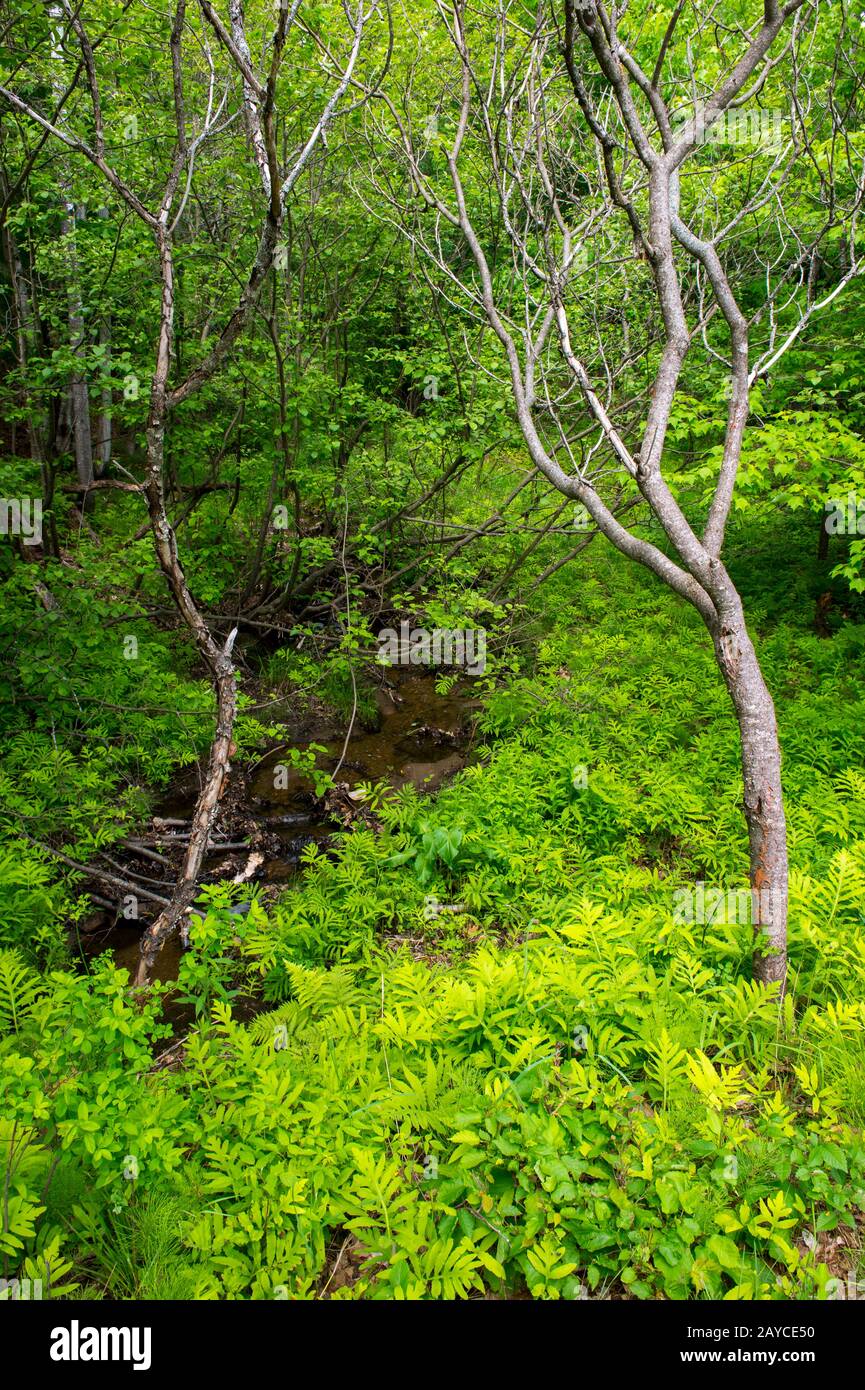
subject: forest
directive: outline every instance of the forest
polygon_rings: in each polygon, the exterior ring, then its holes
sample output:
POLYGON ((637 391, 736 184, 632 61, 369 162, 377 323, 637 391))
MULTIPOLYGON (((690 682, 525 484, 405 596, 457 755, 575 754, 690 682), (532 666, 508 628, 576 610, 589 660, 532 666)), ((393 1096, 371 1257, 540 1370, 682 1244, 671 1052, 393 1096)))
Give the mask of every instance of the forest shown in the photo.
POLYGON ((0 0, 0 1187, 0 1301, 99 1303, 571 1301, 618 1305, 833 1304, 865 1297, 865 15, 841 0, 0 0))

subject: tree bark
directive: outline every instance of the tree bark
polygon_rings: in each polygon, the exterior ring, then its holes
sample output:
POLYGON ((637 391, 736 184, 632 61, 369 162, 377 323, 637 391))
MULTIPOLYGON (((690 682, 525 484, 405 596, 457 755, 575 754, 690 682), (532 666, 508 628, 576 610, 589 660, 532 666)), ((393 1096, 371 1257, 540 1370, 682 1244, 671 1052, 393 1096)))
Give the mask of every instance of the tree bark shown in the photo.
MULTIPOLYGON (((105 477, 111 461, 112 443, 112 419, 113 393, 110 386, 103 386, 101 393, 100 411, 97 418, 96 455, 98 462, 97 474, 100 478, 105 477)), ((100 322, 99 343, 105 350, 101 364, 106 380, 110 372, 112 344, 111 316, 106 314, 100 322)))
MULTIPOLYGON (((93 456, 89 407, 89 390, 86 375, 86 343, 75 229, 75 206, 64 189, 63 194, 66 213, 60 229, 67 257, 67 279, 68 319, 70 346, 76 362, 69 384, 69 396, 77 480, 83 487, 93 482, 93 456)), ((82 505, 87 503, 86 493, 82 505)))
MULTIPOLYGON (((77 479, 80 485, 86 486, 93 481, 93 461, 89 406, 89 392, 86 375, 86 341, 80 280, 80 270, 76 240, 76 206, 73 187, 65 156, 60 156, 58 180, 63 213, 61 224, 61 241, 66 258, 67 316, 70 346, 76 364, 71 375, 68 391, 77 479)), ((55 98, 63 100, 63 68, 62 27, 65 22, 63 5, 53 3, 49 8, 53 65, 52 84, 55 98)), ((88 504, 86 492, 82 500, 82 508, 88 504)))
POLYGON ((740 731, 741 761, 744 789, 743 807, 748 830, 752 919, 754 935, 753 978, 765 984, 778 983, 783 993, 787 958, 788 857, 781 771, 781 758, 775 708, 744 620, 741 602, 733 584, 729 580, 727 615, 711 630, 717 662, 733 703, 740 731))
POLYGON ((169 401, 167 385, 171 362, 175 299, 174 269, 169 236, 163 224, 156 231, 162 278, 161 321, 147 427, 147 472, 144 488, 157 557, 180 614, 192 634, 198 650, 209 671, 217 700, 216 724, 205 781, 195 807, 180 879, 169 903, 142 936, 136 986, 146 985, 165 940, 172 934, 195 895, 197 880, 230 770, 230 758, 233 752, 232 735, 237 703, 236 677, 231 655, 237 629, 233 630, 223 648, 216 644, 191 595, 179 558, 175 532, 168 519, 164 491, 164 450, 169 401))
POLYGON ((817 560, 819 564, 824 565, 828 563, 829 555, 829 534, 826 525, 826 517, 824 513, 820 519, 817 553, 817 560))

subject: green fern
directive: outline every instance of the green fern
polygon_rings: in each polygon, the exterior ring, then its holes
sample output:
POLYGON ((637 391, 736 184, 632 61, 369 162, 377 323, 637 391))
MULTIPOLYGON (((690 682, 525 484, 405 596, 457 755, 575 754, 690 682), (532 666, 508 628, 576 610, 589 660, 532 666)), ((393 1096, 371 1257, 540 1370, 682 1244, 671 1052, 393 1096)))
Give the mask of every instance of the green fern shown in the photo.
POLYGON ((674 1085, 687 1075, 687 1057, 685 1052, 669 1035, 666 1028, 662 1028, 657 1044, 649 1049, 649 1060, 646 1067, 647 1075, 661 1092, 663 1109, 667 1109, 670 1092, 674 1085))
POLYGON ((26 964, 17 950, 0 950, 0 1033, 19 1032, 22 1024, 32 1012, 42 992, 40 976, 26 964))

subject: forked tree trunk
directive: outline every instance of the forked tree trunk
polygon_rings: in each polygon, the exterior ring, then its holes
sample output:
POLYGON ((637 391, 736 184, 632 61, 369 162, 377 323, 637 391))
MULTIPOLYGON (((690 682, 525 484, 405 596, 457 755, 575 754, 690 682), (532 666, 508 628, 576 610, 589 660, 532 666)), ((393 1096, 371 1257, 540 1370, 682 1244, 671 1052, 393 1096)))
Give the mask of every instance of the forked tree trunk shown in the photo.
POLYGON ((170 902, 143 934, 135 985, 146 986, 161 949, 191 905, 197 890, 197 881, 229 774, 233 750, 232 734, 237 702, 237 682, 231 654, 237 629, 232 632, 223 648, 218 647, 190 592, 178 553, 175 531, 169 522, 165 502, 163 472, 168 401, 167 381, 170 367, 175 303, 174 270, 170 242, 162 226, 157 233, 162 279, 162 301, 161 324, 147 426, 147 474, 144 487, 157 557, 178 610, 194 638, 199 653, 209 671, 217 701, 216 724, 205 781, 195 806, 182 872, 170 902))
MULTIPOLYGON (((52 84, 59 112, 65 103, 63 68, 68 34, 76 34, 90 89, 94 133, 92 147, 55 126, 8 87, 0 88, 4 100, 94 164, 135 214, 154 234, 159 252, 162 287, 160 324, 147 427, 147 467, 145 483, 131 485, 146 497, 156 553, 178 609, 211 676, 217 699, 217 719, 207 775, 195 808, 188 849, 177 892, 144 936, 136 983, 145 985, 158 952, 194 896, 196 880, 229 773, 236 702, 236 679, 231 656, 236 628, 222 648, 215 642, 189 590, 178 555, 176 536, 166 512, 164 487, 165 435, 169 410, 190 398, 222 365, 249 320, 263 282, 273 265, 286 202, 318 144, 322 142, 353 77, 366 27, 372 14, 359 0, 353 17, 346 8, 352 36, 351 48, 337 82, 289 170, 279 170, 274 133, 275 97, 287 35, 294 22, 297 6, 289 13, 285 0, 280 4, 266 84, 259 82, 250 66, 241 3, 231 3, 231 39, 209 0, 200 0, 198 7, 243 77, 245 115, 254 143, 268 209, 255 260, 237 304, 212 349, 172 392, 167 389, 174 333, 175 291, 171 238, 189 194, 195 147, 216 131, 217 116, 210 109, 204 126, 190 143, 183 91, 182 45, 188 22, 185 0, 174 5, 170 47, 177 138, 159 210, 152 213, 105 160, 106 144, 94 50, 77 9, 56 0, 48 6, 51 23, 52 84), (171 216, 186 173, 187 179, 178 209, 171 216)), ((72 399, 79 480, 89 490, 94 480, 84 353, 84 324, 74 238, 74 208, 60 166, 67 220, 63 229, 70 258, 69 329, 76 361, 72 399)))
MULTIPOLYGON (((526 31, 528 47, 520 83, 497 51, 488 74, 477 66, 461 0, 454 0, 442 10, 461 68, 462 98, 452 143, 445 148, 452 198, 425 172, 425 158, 395 107, 390 112, 411 174, 412 202, 403 227, 411 244, 451 278, 498 339, 507 361, 517 419, 534 465, 556 489, 585 506, 598 530, 627 558, 644 566, 699 612, 710 635, 739 723, 754 932, 753 973, 758 981, 785 986, 788 865, 777 724, 774 707, 746 625, 739 595, 720 558, 749 416, 751 386, 790 348, 814 311, 832 301, 810 302, 792 333, 751 367, 748 319, 736 300, 713 238, 697 236, 681 215, 680 169, 701 141, 701 131, 750 98, 779 60, 767 56, 784 26, 803 8, 806 0, 765 1, 762 24, 750 33, 745 51, 695 118, 678 130, 659 85, 673 30, 668 28, 650 78, 617 33, 617 7, 564 0, 562 25, 553 25, 545 7, 526 31), (651 272, 664 332, 636 448, 630 449, 612 418, 617 373, 603 346, 603 320, 595 316, 606 404, 572 343, 565 292, 580 275, 581 236, 598 239, 599 214, 592 208, 581 225, 561 199, 554 174, 560 149, 550 133, 558 119, 573 114, 565 106, 551 119, 549 101, 561 57, 607 189, 600 212, 625 214, 635 253, 651 272), (725 320, 730 338, 730 396, 721 462, 702 538, 689 522, 661 470, 682 370, 693 339, 706 326, 716 309, 725 320), (480 131, 491 161, 493 188, 504 211, 504 229, 517 270, 514 287, 498 299, 498 281, 471 217, 459 166, 466 134, 480 131), (662 548, 621 524, 595 486, 612 469, 633 479, 666 537, 662 548), (568 445, 570 417, 563 414, 562 363, 566 365, 599 434, 591 454, 603 444, 612 461, 602 467, 568 445), (699 327, 689 325, 686 303, 693 305, 693 286, 685 293, 674 245, 685 251, 715 297, 711 312, 699 294, 699 327), (460 231, 474 265, 472 273, 450 264, 437 233, 444 224, 460 231), (633 191, 641 201, 648 186, 648 217, 631 198, 631 165, 643 165, 633 191), (558 333, 561 359, 551 359, 550 334, 558 333), (427 234, 424 210, 434 213, 435 236, 427 234), (645 101, 653 119, 648 131, 640 114, 645 101), (527 314, 516 308, 523 287, 527 314), (743 96, 755 73, 757 85, 743 96)), ((492 7, 503 35, 512 20, 507 6, 492 7)), ((863 199, 858 184, 851 226, 863 199)), ((618 258, 607 263, 619 284, 618 258)), ((576 295, 582 321, 585 293, 576 295)))

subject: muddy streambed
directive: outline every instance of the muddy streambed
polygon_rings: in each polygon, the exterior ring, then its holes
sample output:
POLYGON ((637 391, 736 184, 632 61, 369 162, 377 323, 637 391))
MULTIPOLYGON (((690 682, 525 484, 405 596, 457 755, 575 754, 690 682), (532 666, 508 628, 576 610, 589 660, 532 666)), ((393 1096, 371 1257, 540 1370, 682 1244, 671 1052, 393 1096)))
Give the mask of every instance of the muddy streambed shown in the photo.
MULTIPOLYGON (((446 695, 437 694, 432 675, 391 667, 376 694, 380 722, 374 731, 363 727, 356 719, 336 781, 350 790, 362 783, 386 781, 395 789, 411 784, 421 791, 433 792, 469 762, 475 715, 479 706, 470 681, 463 681, 446 695)), ((342 826, 316 799, 312 782, 288 763, 288 749, 308 750, 312 744, 325 749, 315 757, 321 771, 334 772, 345 746, 346 726, 324 713, 302 719, 302 735, 254 754, 235 779, 232 823, 240 815, 261 831, 259 844, 264 858, 251 882, 287 886, 298 873, 299 856, 311 841, 326 846, 342 826), (242 787, 242 802, 238 806, 235 795, 242 787)), ((141 920, 113 922, 107 913, 99 929, 80 937, 80 952, 85 958, 110 949, 117 964, 133 974, 137 964, 141 931, 159 908, 142 905, 141 920)), ((156 804, 153 819, 155 838, 142 837, 141 844, 165 847, 191 817, 198 792, 198 768, 186 772, 156 804)), ((225 850, 216 844, 208 855, 202 883, 215 883, 232 876, 248 859, 249 853, 229 830, 225 850)), ((163 946, 153 977, 168 982, 177 977, 183 947, 177 934, 163 946)), ((169 883, 160 884, 145 855, 135 861, 135 871, 144 882, 166 894, 169 883)), ((298 710, 273 706, 270 717, 290 731, 298 727, 298 710)))

